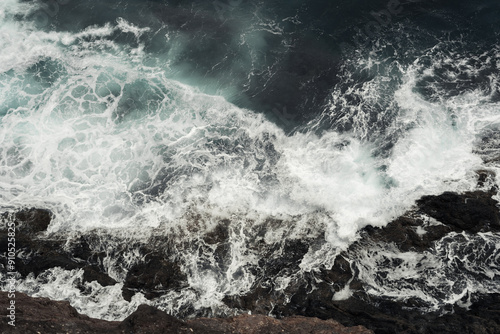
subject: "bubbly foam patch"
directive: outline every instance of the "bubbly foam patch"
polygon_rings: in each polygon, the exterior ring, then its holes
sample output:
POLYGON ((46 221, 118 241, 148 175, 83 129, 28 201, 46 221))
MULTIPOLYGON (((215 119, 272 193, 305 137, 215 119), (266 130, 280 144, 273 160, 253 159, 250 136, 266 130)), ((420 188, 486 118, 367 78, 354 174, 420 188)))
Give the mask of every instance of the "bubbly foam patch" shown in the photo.
POLYGON ((451 233, 438 242, 431 251, 422 253, 410 252, 403 252, 390 248, 382 248, 376 245, 357 250, 356 254, 352 254, 360 270, 359 276, 367 285, 367 292, 373 295, 387 297, 402 301, 409 300, 417 300, 421 303, 420 308, 429 311, 443 311, 447 305, 453 305, 457 303, 463 307, 468 307, 471 301, 471 295, 478 293, 499 293, 498 280, 500 273, 495 263, 499 254, 498 243, 498 235, 490 233, 479 233, 475 235, 451 233))
POLYGON ((82 279, 83 269, 69 271, 58 268, 53 268, 42 273, 35 278, 31 275, 24 279, 16 281, 16 291, 24 293, 34 297, 41 297, 48 298, 52 300, 60 300, 69 301, 71 305, 79 312, 89 316, 89 317, 112 321, 121 321, 137 309, 140 304, 150 304, 152 303, 139 293, 133 296, 130 302, 125 301, 122 296, 122 284, 118 283, 112 286, 103 287, 95 281, 90 283, 86 282, 82 284, 82 279), (77 286, 84 288, 87 291, 84 295, 77 286))

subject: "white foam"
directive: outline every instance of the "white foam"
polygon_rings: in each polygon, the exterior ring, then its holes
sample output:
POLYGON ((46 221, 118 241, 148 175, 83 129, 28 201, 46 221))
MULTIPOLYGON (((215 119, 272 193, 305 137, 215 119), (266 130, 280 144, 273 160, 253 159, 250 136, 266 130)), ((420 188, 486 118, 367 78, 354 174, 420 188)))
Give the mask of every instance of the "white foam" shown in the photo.
POLYGON ((349 284, 346 284, 343 289, 339 290, 341 291, 336 292, 332 298, 332 300, 337 301, 345 300, 351 297, 352 296, 352 292, 350 288, 349 289, 349 284))
POLYGON ((75 308, 78 312, 89 316, 90 317, 113 321, 121 321, 137 309, 140 304, 152 304, 139 293, 133 296, 130 302, 125 301, 122 296, 122 288, 123 284, 118 283, 112 286, 103 287, 95 281, 90 283, 84 283, 83 286, 89 292, 83 295, 76 285, 81 284, 83 270, 64 270, 60 268, 52 268, 42 273, 36 278, 31 275, 24 279, 18 279, 16 282, 16 291, 24 293, 34 297, 41 297, 48 298, 52 300, 62 300, 69 301, 71 306, 75 308))
POLYGON ((491 233, 478 233, 478 235, 458 234, 452 233, 436 243, 435 250, 421 253, 411 252, 401 252, 394 247, 377 245, 369 245, 363 249, 358 249, 356 254, 352 254, 359 272, 359 277, 366 285, 366 290, 369 294, 391 298, 402 301, 412 298, 416 298, 423 302, 421 309, 425 311, 444 311, 443 306, 458 303, 465 306, 470 305, 470 295, 476 293, 495 293, 499 291, 497 282, 500 275, 498 267, 494 264, 498 255, 498 236, 491 233), (462 300, 468 296, 467 301, 462 300))

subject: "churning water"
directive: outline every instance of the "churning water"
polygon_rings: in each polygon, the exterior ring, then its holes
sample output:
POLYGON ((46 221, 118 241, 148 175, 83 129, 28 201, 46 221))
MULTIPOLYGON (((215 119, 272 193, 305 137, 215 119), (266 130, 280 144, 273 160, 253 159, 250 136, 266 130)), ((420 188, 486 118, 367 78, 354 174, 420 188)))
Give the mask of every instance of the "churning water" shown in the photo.
MULTIPOLYGON (((269 245, 287 240, 320 240, 302 259, 299 272, 282 273, 273 278, 276 289, 284 289, 295 276, 332 264, 336 255, 358 238, 357 232, 366 225, 383 226, 412 207, 420 196, 477 189, 477 169, 498 170, 500 111, 500 47, 498 41, 498 3, 478 0, 476 4, 455 4, 456 10, 436 1, 401 1, 392 15, 372 15, 369 11, 389 13, 387 2, 346 1, 213 1, 59 1, 45 2, 2 0, 0 4, 0 206, 3 212, 24 206, 50 209, 55 216, 47 232, 69 238, 89 234, 103 235, 92 247, 107 252, 107 273, 119 282, 124 280, 128 266, 143 256, 127 243, 146 241, 153 236, 164 236, 175 249, 189 286, 149 301, 138 293, 130 303, 121 298, 121 283, 106 288, 93 281, 90 294, 82 294, 75 284, 83 272, 52 269, 39 276, 19 280, 19 290, 37 296, 71 300, 72 306, 89 315, 107 319, 122 319, 144 301, 179 315, 189 306, 193 310, 208 308, 215 314, 233 313, 222 301, 225 296, 246 293, 256 279, 261 254, 256 246, 259 241, 269 245), (214 256, 215 248, 199 246, 200 238, 223 221, 229 221, 230 260, 221 265, 214 256)), ((386 256, 404 262, 381 283, 373 277, 381 252, 358 254, 362 279, 372 287, 371 293, 396 299, 415 294, 435 308, 458 301, 466 291, 499 292, 498 258, 490 268, 468 267, 469 272, 485 271, 492 282, 464 278, 461 288, 447 284, 447 259, 455 251, 453 242, 444 242, 433 256, 384 252, 386 256), (426 282, 426 273, 440 267, 433 281, 426 282), (419 277, 421 284, 407 283, 409 277, 419 277)), ((455 235, 461 242, 491 245, 498 256, 498 235, 488 233, 475 236, 455 235)))

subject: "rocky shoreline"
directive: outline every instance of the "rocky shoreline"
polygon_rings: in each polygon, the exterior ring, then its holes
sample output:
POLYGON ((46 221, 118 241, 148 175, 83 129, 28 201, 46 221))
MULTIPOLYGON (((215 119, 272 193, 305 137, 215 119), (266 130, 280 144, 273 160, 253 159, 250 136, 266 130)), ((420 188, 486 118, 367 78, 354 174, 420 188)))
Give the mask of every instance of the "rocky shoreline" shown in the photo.
MULTIPOLYGON (((421 198, 413 209, 382 228, 367 227, 360 232, 360 239, 337 257, 333 267, 306 273, 282 291, 273 289, 272 278, 284 273, 293 274, 298 272, 298 265, 311 247, 307 240, 288 240, 279 245, 263 246, 257 281, 246 295, 227 296, 223 301, 228 307, 246 315, 222 318, 206 313, 197 313, 194 320, 180 320, 150 306, 143 305, 122 322, 111 322, 89 318, 79 314, 66 302, 58 302, 16 294, 19 310, 17 328, 13 329, 2 322, 1 333, 92 333, 105 331, 111 333, 283 333, 441 333, 500 333, 500 295, 496 293, 468 293, 458 303, 446 305, 443 309, 424 312, 426 305, 420 298, 390 299, 369 292, 372 287, 360 278, 361 269, 355 258, 364 253, 391 250, 410 254, 435 254, 452 239, 457 243, 488 233, 500 233, 500 217, 497 201, 492 198, 497 189, 484 189, 461 194, 449 193, 421 198), (337 298, 343 291, 349 295, 337 298)), ((85 293, 85 282, 97 281, 102 287, 118 283, 108 275, 103 264, 106 254, 98 251, 92 245, 92 235, 78 237, 70 242, 62 238, 41 236, 50 223, 52 215, 48 210, 27 209, 2 215, 2 219, 16 222, 16 249, 23 254, 22 260, 16 261, 16 270, 23 278, 32 273, 35 277, 47 269, 58 267, 68 270, 83 269, 83 278, 79 288, 85 293)), ((133 295, 140 292, 148 299, 153 299, 170 290, 178 290, 186 287, 186 275, 173 257, 152 241, 148 244, 134 245, 144 256, 142 261, 130 267, 123 282, 122 297, 129 302, 133 295)), ((222 264, 229 255, 227 221, 222 223, 203 237, 203 244, 215 248, 215 256, 222 264)), ((374 278, 382 280, 401 264, 388 259, 375 269, 374 278)), ((498 265, 498 250, 491 249, 486 257, 471 261, 486 261, 483 266, 498 265)), ((0 247, 4 258, 7 247, 7 229, 0 231, 0 247)), ((480 187, 491 175, 482 171, 479 175, 480 187)), ((473 241, 471 248, 458 251, 474 255, 474 246, 482 241, 473 241)), ((6 293, 0 293, 1 305, 7 305, 6 293)), ((464 264, 455 259, 458 270, 467 270, 464 264)), ((451 272, 452 280, 461 281, 458 274, 451 272)), ((479 274, 478 280, 496 279, 479 274)), ((416 279, 411 284, 423 284, 416 279)))
POLYGON ((447 193, 437 196, 426 196, 419 200, 416 209, 393 221, 383 228, 366 227, 362 232, 362 238, 351 246, 337 258, 333 267, 318 274, 312 273, 307 279, 308 283, 293 288, 293 295, 289 303, 280 305, 270 289, 257 288, 250 294, 233 298, 227 302, 242 309, 262 313, 272 310, 272 314, 283 317, 294 315, 300 315, 324 319, 333 318, 347 326, 363 325, 377 333, 500 333, 500 294, 470 295, 471 305, 463 308, 456 305, 445 311, 424 313, 420 311, 417 299, 411 300, 396 301, 368 294, 366 287, 357 277, 356 269, 349 263, 353 255, 375 244, 379 246, 395 246, 402 252, 410 251, 417 252, 429 251, 436 241, 443 239, 451 233, 475 234, 479 232, 500 231, 500 218, 496 201, 491 198, 492 192, 475 191, 462 194, 447 193), (416 228, 425 224, 418 214, 425 213, 438 220, 443 224, 425 226, 425 234, 418 234, 416 228), (353 293, 347 300, 335 300, 334 295, 347 285, 353 293))
MULTIPOLYGON (((373 332, 361 326, 357 326, 348 328, 333 320, 321 320, 317 318, 307 318, 298 316, 281 319, 276 319, 262 315, 243 315, 227 318, 199 318, 191 320, 183 321, 171 316, 166 313, 148 305, 142 305, 133 313, 122 322, 93 319, 80 314, 66 301, 52 301, 46 298, 33 298, 21 293, 16 293, 16 300, 18 307, 16 326, 12 327, 3 321, 0 324, 0 332, 6 334, 56 333, 89 334, 99 333, 118 334, 132 333, 137 334, 166 333, 172 334, 183 333, 216 334, 243 333, 248 334, 266 334, 282 333, 301 334, 305 333, 318 334, 369 334, 373 332)), ((7 293, 0 292, 1 305, 5 305, 7 300, 7 293)), ((2 318, 6 318, 5 308, 2 306, 2 318)))

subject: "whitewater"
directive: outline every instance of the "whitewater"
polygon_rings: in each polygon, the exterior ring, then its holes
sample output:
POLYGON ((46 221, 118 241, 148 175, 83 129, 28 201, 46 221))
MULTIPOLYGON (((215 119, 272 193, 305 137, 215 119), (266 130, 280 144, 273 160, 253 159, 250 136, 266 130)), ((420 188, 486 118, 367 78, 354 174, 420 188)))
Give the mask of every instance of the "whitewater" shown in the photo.
MULTIPOLYGON (((412 208, 421 196, 477 190, 477 170, 487 170, 499 175, 498 150, 484 147, 484 139, 500 127, 500 101, 480 87, 449 95, 436 84, 432 97, 421 93, 422 82, 435 75, 452 82, 463 74, 483 71, 474 60, 495 70, 489 75, 490 85, 497 85, 500 53, 497 46, 482 54, 462 52, 460 43, 441 40, 408 62, 390 61, 373 52, 353 54, 339 69, 340 83, 331 87, 327 101, 314 117, 290 131, 262 110, 242 107, 232 101, 231 83, 221 81, 219 89, 199 78, 185 76, 172 59, 177 58, 175 46, 186 42, 177 34, 164 34, 168 24, 160 28, 119 18, 73 31, 38 26, 29 16, 40 8, 36 3, 4 0, 0 5, 0 211, 31 207, 48 209, 55 215, 46 233, 70 239, 83 235, 95 235, 95 250, 108 252, 104 266, 117 285, 105 287, 89 282, 91 294, 84 294, 75 286, 83 271, 53 268, 41 276, 18 279, 18 290, 33 295, 68 301, 86 315, 112 320, 123 319, 142 303, 149 303, 175 314, 190 315, 184 307, 211 308, 214 315, 238 313, 221 302, 225 296, 247 293, 257 278, 254 269, 262 256, 254 245, 259 241, 269 245, 286 240, 318 240, 299 263, 300 271, 275 277, 276 290, 283 289, 301 274, 332 265, 337 255, 359 238, 359 231, 368 225, 382 227, 412 208), (129 266, 143 257, 132 245, 163 236, 175 247, 189 286, 149 301, 138 292, 129 303, 121 295, 121 287, 129 266), (214 256, 215 247, 201 253, 195 246, 203 235, 214 230, 220 222, 229 222, 230 262, 221 267, 214 256), (146 48, 150 35, 172 46, 161 61, 146 48), (343 84, 375 68, 378 72, 371 79, 348 88, 343 84)), ((455 303, 462 295, 439 300, 435 291, 409 285, 405 291, 397 284, 376 283, 370 275, 374 254, 358 255, 364 265, 361 276, 374 287, 372 293, 398 299, 415 293, 437 308, 444 303, 455 303)), ((258 34, 281 34, 280 30, 263 19, 238 32, 234 42, 258 45, 258 34)), ((406 265, 393 275, 410 276, 421 270, 414 266, 419 258, 397 253, 389 256, 405 257, 406 265)), ((498 285, 472 280, 468 291, 499 291, 498 285)), ((497 243, 498 235, 478 235, 489 242, 497 243)), ((485 188, 500 183, 497 176, 485 188)), ((489 276, 499 275, 497 267, 489 276)), ((444 274, 435 280, 447 280, 444 274)))

